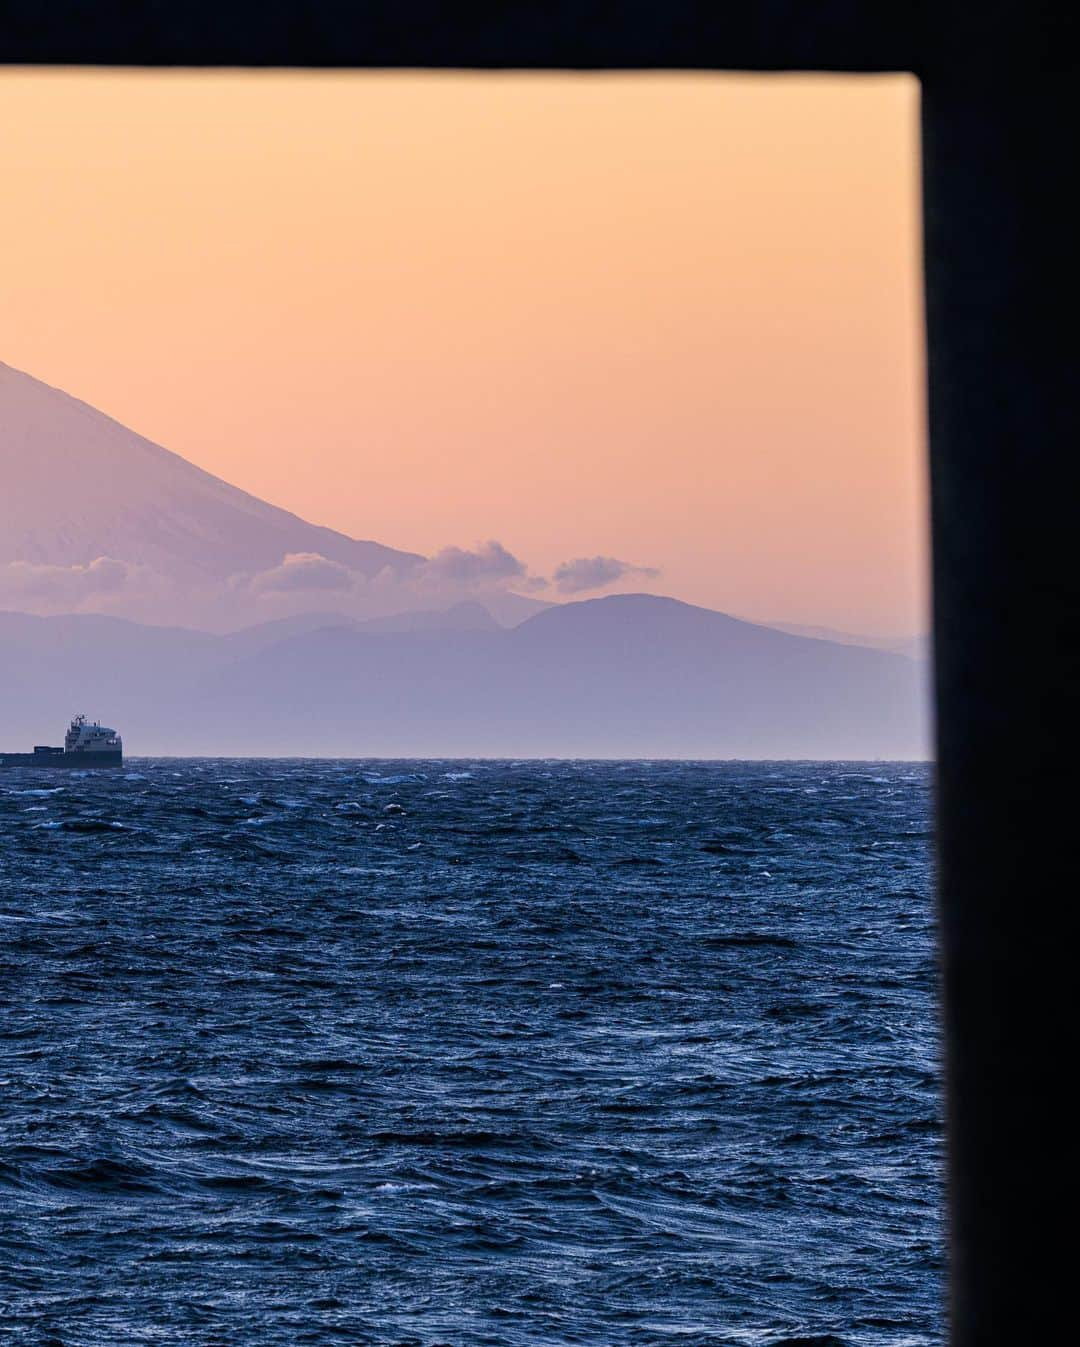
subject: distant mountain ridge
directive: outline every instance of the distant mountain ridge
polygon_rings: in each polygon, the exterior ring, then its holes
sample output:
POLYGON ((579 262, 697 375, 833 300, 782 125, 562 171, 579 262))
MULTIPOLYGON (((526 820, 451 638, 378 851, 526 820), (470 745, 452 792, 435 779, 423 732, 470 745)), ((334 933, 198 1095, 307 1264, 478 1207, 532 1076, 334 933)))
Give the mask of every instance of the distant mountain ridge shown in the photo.
POLYGON ((852 633, 823 626, 771 621, 765 625, 786 633, 840 644, 861 646, 905 655, 914 659, 926 660, 931 656, 930 636, 891 637, 852 633))
POLYGON ((132 755, 395 757, 640 757, 845 759, 924 758, 928 748, 923 670, 910 659, 879 651, 793 636, 670 599, 644 595, 622 595, 554 606, 511 629, 472 624, 468 612, 458 622, 403 630, 365 630, 365 624, 336 621, 303 629, 285 622, 220 636, 87 616, 42 618, 0 613, 0 745, 9 750, 47 738, 75 709, 85 710, 118 726, 132 755))
POLYGON ((315 553, 370 578, 384 570, 408 572, 425 558, 312 524, 219 479, 129 429, 92 406, 0 362, 0 563, 16 561, 49 566, 85 566, 105 556, 174 578, 226 580, 237 573, 262 571, 279 565, 286 554, 315 553))

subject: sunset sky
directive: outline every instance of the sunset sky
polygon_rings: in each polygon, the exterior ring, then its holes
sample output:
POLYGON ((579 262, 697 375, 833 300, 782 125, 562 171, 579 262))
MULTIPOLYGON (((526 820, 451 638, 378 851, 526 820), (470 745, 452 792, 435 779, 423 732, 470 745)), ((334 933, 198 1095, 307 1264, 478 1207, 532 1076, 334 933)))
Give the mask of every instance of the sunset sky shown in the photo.
POLYGON ((567 558, 605 554, 662 572, 627 583, 744 615, 899 636, 925 629, 923 417, 915 83, 909 78, 31 73, 1 73, 0 359, 84 399, 197 464, 316 522, 417 552, 496 539, 545 576, 567 558))

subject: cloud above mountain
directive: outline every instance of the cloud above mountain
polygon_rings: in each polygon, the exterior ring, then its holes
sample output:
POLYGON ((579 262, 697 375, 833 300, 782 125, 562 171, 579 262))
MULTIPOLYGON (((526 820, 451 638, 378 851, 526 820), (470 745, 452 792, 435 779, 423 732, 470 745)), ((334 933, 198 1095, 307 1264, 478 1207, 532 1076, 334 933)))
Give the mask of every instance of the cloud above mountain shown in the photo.
POLYGON ((0 566, 0 604, 17 605, 26 602, 39 605, 44 608, 78 609, 97 596, 118 593, 146 578, 145 569, 111 557, 101 556, 88 563, 68 566, 36 563, 16 560, 0 566))
POLYGON ((237 571, 223 587, 208 580, 200 585, 165 575, 147 566, 105 555, 85 564, 61 565, 17 560, 0 565, 0 608, 43 612, 100 612, 152 619, 164 603, 175 619, 198 622, 203 610, 218 609, 220 618, 242 621, 266 611, 293 614, 313 608, 323 610, 330 600, 336 610, 359 617, 408 609, 424 602, 455 602, 466 596, 487 597, 531 593, 551 588, 568 595, 601 589, 630 576, 656 577, 659 571, 601 555, 571 560, 558 566, 551 581, 531 573, 526 563, 494 538, 470 548, 448 545, 404 575, 389 566, 373 577, 315 551, 286 552, 278 564, 256 571, 237 571))
POLYGON ((526 565, 497 540, 490 540, 470 550, 450 545, 441 549, 421 567, 424 578, 466 586, 480 584, 503 583, 526 578, 528 573, 526 565))
POLYGON ((657 568, 637 565, 609 556, 598 555, 591 557, 582 557, 561 563, 554 572, 553 582, 559 593, 574 594, 604 588, 630 576, 638 576, 651 579, 657 578, 661 573, 657 568))
POLYGON ((287 553, 279 564, 253 574, 241 572, 231 577, 228 585, 234 595, 247 595, 296 610, 317 601, 321 607, 331 594, 337 607, 360 614, 374 602, 380 608, 392 596, 398 607, 407 608, 422 600, 459 601, 463 595, 490 594, 512 588, 529 590, 546 587, 547 581, 529 574, 526 564, 495 539, 467 548, 448 545, 404 575, 389 567, 371 578, 315 551, 287 553))
POLYGON ((345 592, 352 590, 358 579, 364 579, 347 567, 315 552, 286 553, 280 565, 259 573, 249 581, 250 588, 256 593, 291 593, 313 591, 324 592, 328 591, 345 592))

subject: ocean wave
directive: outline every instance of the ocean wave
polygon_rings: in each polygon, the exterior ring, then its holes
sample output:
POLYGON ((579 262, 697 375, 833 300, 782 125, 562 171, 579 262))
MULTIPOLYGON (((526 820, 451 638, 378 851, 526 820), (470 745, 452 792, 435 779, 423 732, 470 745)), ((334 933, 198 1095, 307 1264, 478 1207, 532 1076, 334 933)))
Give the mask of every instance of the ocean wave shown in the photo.
POLYGON ((935 1347, 942 1342, 940 1180, 942 1146, 933 908, 929 893, 929 771, 803 764, 140 762, 136 773, 74 776, 38 800, 0 789, 4 1151, 0 1163, 0 1256, 9 1270, 4 1329, 13 1341, 83 1347, 172 1342, 264 1347, 353 1343, 525 1347, 553 1344, 722 1347, 935 1347))

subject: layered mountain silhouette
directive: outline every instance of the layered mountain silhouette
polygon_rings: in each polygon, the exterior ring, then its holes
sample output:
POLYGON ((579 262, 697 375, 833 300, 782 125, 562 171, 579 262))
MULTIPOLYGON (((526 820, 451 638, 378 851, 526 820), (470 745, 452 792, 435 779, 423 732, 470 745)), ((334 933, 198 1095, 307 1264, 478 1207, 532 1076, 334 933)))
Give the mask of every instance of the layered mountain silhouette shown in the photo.
POLYGON ((385 570, 407 572, 424 558, 315 525, 232 486, 130 430, 85 403, 0 362, 0 561, 62 567, 87 566, 102 557, 149 569, 165 577, 198 583, 276 568, 287 554, 317 554, 367 577, 385 570))
POLYGON ((509 630, 485 625, 471 612, 426 629, 380 630, 342 621, 302 628, 272 623, 223 637, 91 616, 43 618, 0 613, 0 746, 11 750, 28 741, 45 742, 79 708, 120 727, 131 753, 216 755, 786 758, 913 758, 927 755, 922 667, 904 656, 785 634, 666 598, 632 594, 558 605, 509 630))
POLYGON ((213 477, 85 404, 28 376, 0 364, 0 747, 12 750, 56 738, 71 713, 85 711, 119 727, 133 754, 373 756, 556 756, 897 758, 925 756, 923 666, 899 654, 781 631, 669 599, 635 594, 551 605, 497 587, 466 602, 440 579, 436 561, 310 524, 213 477))

